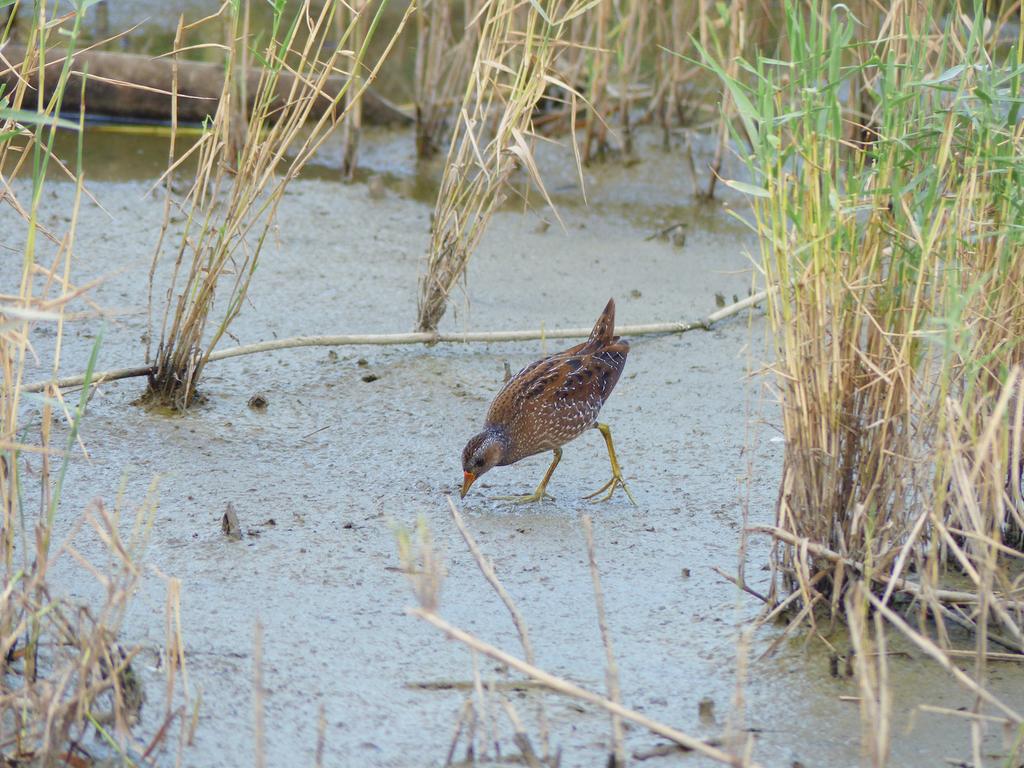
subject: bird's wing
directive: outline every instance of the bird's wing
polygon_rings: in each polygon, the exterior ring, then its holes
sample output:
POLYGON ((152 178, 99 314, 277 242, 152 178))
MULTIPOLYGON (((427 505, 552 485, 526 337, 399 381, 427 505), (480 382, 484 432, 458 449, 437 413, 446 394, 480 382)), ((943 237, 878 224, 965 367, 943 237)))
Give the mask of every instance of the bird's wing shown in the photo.
POLYGON ((562 367, 563 377, 558 386, 558 399, 573 399, 590 400, 597 397, 602 405, 614 388, 623 370, 629 350, 629 343, 616 339, 608 345, 593 353, 575 356, 562 367))
POLYGON ((615 386, 623 369, 629 349, 629 343, 615 338, 612 343, 594 352, 581 352, 586 343, 528 365, 508 382, 494 400, 487 414, 487 423, 498 423, 524 410, 532 410, 548 403, 548 407, 582 413, 593 419, 615 386))

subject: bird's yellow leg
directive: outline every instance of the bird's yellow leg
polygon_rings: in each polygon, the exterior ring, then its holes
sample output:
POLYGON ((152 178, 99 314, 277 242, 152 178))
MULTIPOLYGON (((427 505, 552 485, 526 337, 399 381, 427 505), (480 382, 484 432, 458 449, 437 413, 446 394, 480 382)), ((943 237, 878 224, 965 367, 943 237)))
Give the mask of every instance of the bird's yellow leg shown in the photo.
POLYGON ((599 430, 604 438, 607 448, 612 471, 612 478, 603 486, 592 494, 584 497, 586 499, 592 499, 596 501, 604 501, 610 499, 617 487, 621 486, 632 504, 636 507, 636 502, 624 480, 616 457, 610 429, 607 424, 595 423, 595 428, 599 430), (600 499, 593 498, 605 492, 608 493, 600 499))
POLYGON ((537 502, 547 498, 554 499, 550 495, 546 493, 546 487, 556 467, 560 461, 562 454, 561 448, 555 448, 553 451, 553 459, 551 463, 537 488, 533 494, 513 496, 499 496, 493 498, 500 501, 509 501, 515 504, 523 504, 537 502))

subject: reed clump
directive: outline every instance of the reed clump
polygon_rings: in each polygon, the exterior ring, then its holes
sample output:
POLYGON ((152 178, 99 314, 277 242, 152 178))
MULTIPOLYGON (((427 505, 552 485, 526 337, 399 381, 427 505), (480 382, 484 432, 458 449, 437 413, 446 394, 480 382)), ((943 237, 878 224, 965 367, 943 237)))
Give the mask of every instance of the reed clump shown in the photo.
MULTIPOLYGON (((705 64, 720 77, 737 111, 732 137, 747 165, 748 179, 726 183, 750 194, 766 280, 778 288, 769 301, 774 367, 786 446, 775 526, 757 529, 776 538, 771 604, 800 608, 792 622, 811 621, 824 609, 847 620, 856 652, 866 759, 876 767, 887 763, 891 701, 884 655, 887 632, 898 632, 937 662, 976 697, 975 713, 1000 720, 1015 737, 1011 763, 1021 756, 1022 715, 986 690, 986 659, 993 645, 1024 653, 1024 591, 1021 584, 1022 343, 1024 336, 1024 231, 1020 228, 1024 170, 1024 125, 1019 118, 1024 52, 1020 38, 1008 45, 979 2, 971 14, 949 13, 922 4, 896 3, 863 21, 844 5, 825 11, 809 4, 787 1, 785 33, 777 51, 740 62, 738 71, 703 48, 705 64), (974 638, 972 675, 953 664, 950 652, 964 641, 964 629, 974 638), (905 621, 903 611, 916 611, 917 621, 905 621)), ((980 754, 980 729, 971 729, 976 754, 980 754)))
POLYGON ((417 326, 420 331, 435 331, 447 307, 449 295, 464 274, 469 261, 493 215, 508 195, 508 182, 516 171, 523 169, 551 207, 550 202, 533 155, 536 109, 549 86, 564 89, 571 101, 577 94, 552 69, 571 21, 589 9, 585 0, 577 0, 564 6, 557 0, 547 0, 544 4, 501 0, 487 4, 476 22, 480 25, 471 76, 462 100, 434 212, 431 240, 420 285, 417 326))
MULTIPOLYGON (((751 195, 766 279, 779 288, 768 303, 786 450, 775 524, 777 582, 804 606, 801 617, 813 617, 816 605, 848 617, 865 646, 883 644, 863 607, 891 606, 899 595, 912 599, 926 632, 889 621, 923 646, 934 633, 938 658, 951 646, 951 626, 972 631, 981 663, 973 682, 981 686, 990 641, 1024 652, 1024 592, 1020 584, 1021 343, 1024 338, 1024 230, 1020 228, 1024 150, 1019 98, 1024 62, 1020 41, 1005 46, 979 2, 970 15, 945 16, 922 4, 896 3, 869 29, 844 6, 821 14, 816 7, 789 1, 781 52, 741 62, 741 75, 704 50, 708 66, 722 79, 738 112, 733 136, 748 165, 748 180, 727 182, 751 195)), ((887 709, 883 665, 862 669, 861 688, 873 692, 876 717, 887 709)), ((876 764, 884 764, 885 744, 872 746, 876 764)), ((1021 724, 1016 712, 1002 710, 1013 729, 1021 724)))
MULTIPOLYGON (((183 410, 196 396, 196 384, 209 357, 240 312, 288 183, 297 176, 307 161, 359 103, 359 96, 373 81, 413 8, 410 4, 381 56, 370 66, 366 54, 388 2, 349 7, 341 36, 332 42, 338 4, 303 1, 296 12, 283 0, 275 0, 273 22, 259 37, 266 42, 255 55, 263 69, 252 110, 247 115, 239 90, 244 84, 249 40, 247 1, 235 0, 222 7, 229 16, 229 43, 224 45, 228 72, 215 116, 192 147, 173 161, 164 178, 169 202, 151 273, 151 292, 172 205, 183 211, 185 218, 157 331, 151 324, 149 338, 158 338, 147 395, 151 401, 183 410), (173 199, 174 170, 193 154, 197 159, 197 173, 182 201, 173 199), (278 97, 278 82, 285 72, 293 74, 291 88, 283 100, 278 97), (340 89, 327 88, 331 77, 341 72, 348 78, 340 89), (310 118, 321 99, 329 104, 318 119, 310 118), (348 49, 355 39, 360 46, 348 49)), ((354 162, 355 133, 349 133, 350 163, 354 162)), ((179 24, 179 43, 188 29, 179 24)), ((147 343, 146 363, 151 360, 147 343)))

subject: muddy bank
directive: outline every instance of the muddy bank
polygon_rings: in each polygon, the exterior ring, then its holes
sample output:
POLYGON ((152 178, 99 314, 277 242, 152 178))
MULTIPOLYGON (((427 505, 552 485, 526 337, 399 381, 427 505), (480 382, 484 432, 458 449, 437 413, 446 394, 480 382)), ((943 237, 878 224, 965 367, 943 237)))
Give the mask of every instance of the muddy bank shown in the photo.
MULTIPOLYGON (((463 695, 455 690, 426 690, 419 684, 470 680, 468 653, 404 614, 412 599, 397 563, 394 527, 426 520, 448 567, 440 608, 448 619, 511 651, 518 648, 514 627, 482 579, 449 519, 444 498, 461 480, 459 453, 501 383, 504 361, 516 368, 555 346, 536 343, 421 348, 298 350, 211 364, 202 387, 208 403, 181 417, 158 416, 133 406, 141 381, 105 385, 92 402, 82 435, 92 454, 71 464, 59 513, 59 538, 93 498, 113 499, 122 482, 127 505, 138 503, 155 476, 159 481, 159 509, 146 562, 153 570, 127 616, 125 642, 144 646, 139 665, 148 696, 139 733, 151 736, 162 717, 165 588, 157 572, 180 579, 190 688, 202 694, 199 727, 183 762, 199 766, 250 764, 255 752, 252 697, 254 625, 263 623, 267 764, 311 764, 321 705, 326 715, 326 765, 426 766, 443 764, 463 695), (236 543, 222 536, 219 519, 230 501, 246 534, 236 543), (268 400, 262 412, 246 405, 256 392, 268 400)), ((549 488, 556 502, 514 510, 487 497, 531 490, 547 464, 543 455, 486 475, 462 506, 468 522, 530 624, 539 665, 596 689, 603 688, 603 658, 578 515, 593 514, 607 609, 627 704, 699 736, 720 736, 736 690, 736 634, 760 606, 712 572, 735 569, 744 508, 754 523, 771 522, 782 450, 772 397, 748 372, 765 361, 763 318, 756 311, 713 331, 634 340, 624 376, 601 416, 612 426, 623 468, 640 505, 634 509, 620 496, 601 506, 579 500, 607 480, 607 461, 597 433, 570 444, 549 488), (703 699, 714 701, 714 718, 698 714, 703 699)), ((625 324, 700 316, 751 287, 749 234, 717 209, 679 205, 686 182, 682 169, 653 156, 634 168, 592 168, 591 208, 564 206, 565 227, 538 228, 536 216, 500 212, 471 266, 467 296, 458 298, 443 328, 499 329, 588 324, 611 295, 625 324), (682 246, 647 236, 682 217, 692 221, 682 246)), ((279 230, 259 269, 249 305, 233 329, 240 343, 303 333, 407 331, 413 324, 420 257, 428 240, 430 205, 400 193, 411 178, 407 165, 395 164, 383 199, 372 199, 366 186, 303 179, 295 183, 281 209, 279 230)), ((859 764, 859 721, 853 680, 830 675, 827 653, 798 639, 750 667, 744 724, 756 733, 755 756, 766 765, 851 766, 859 764)), ((80 220, 75 273, 78 284, 105 275, 94 299, 112 312, 104 336, 100 366, 137 363, 145 326, 146 273, 163 207, 140 182, 103 182, 92 186, 111 216, 88 204, 80 220)), ((914 652, 891 658, 896 714, 892 765, 932 765, 948 757, 968 759, 967 725, 910 710, 920 700, 956 708, 973 702, 914 652)), ((600 765, 609 746, 607 717, 550 696, 552 740, 567 767, 600 765)), ((88 317, 73 324, 66 340, 65 370, 80 371, 100 322, 88 317)), ((100 588, 67 560, 54 569, 57 584, 86 599, 100 588)), ((1019 705, 1023 698, 1018 667, 993 665, 994 692, 1019 705)), ((754 541, 748 554, 748 576, 756 589, 766 589, 766 543, 754 541)), ((46 216, 60 222, 73 190, 57 183, 46 192, 46 216)), ((629 728, 629 751, 648 751, 660 740, 629 728)), ((770 628, 753 639, 753 659, 778 635, 770 628)), ((98 561, 102 548, 85 532, 78 547, 98 561)), ((698 758, 673 756, 648 765, 704 765, 698 758)), ((530 704, 517 693, 512 698, 529 724, 530 704)), ((503 679, 491 663, 481 662, 483 678, 503 679)), ((45 367, 46 333, 36 339, 45 367)), ((0 268, 6 285, 16 264, 0 268)), ((5 209, 3 231, 14 231, 5 209)))

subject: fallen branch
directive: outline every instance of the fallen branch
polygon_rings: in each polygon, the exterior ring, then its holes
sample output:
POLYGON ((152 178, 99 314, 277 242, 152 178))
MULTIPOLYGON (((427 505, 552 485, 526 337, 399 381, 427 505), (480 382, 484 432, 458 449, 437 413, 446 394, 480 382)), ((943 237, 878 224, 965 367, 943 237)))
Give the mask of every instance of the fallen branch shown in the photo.
MULTIPOLYGON (((64 92, 61 110, 77 114, 83 100, 88 107, 88 114, 147 120, 172 120, 172 110, 177 110, 177 120, 198 123, 213 116, 222 93, 225 73, 223 64, 186 60, 174 61, 170 53, 163 57, 86 49, 74 52, 70 78, 64 92), (174 77, 179 77, 178 88, 174 87, 174 77)), ((414 121, 410 114, 371 91, 363 94, 363 119, 367 124, 390 125, 408 125, 414 121)), ((10 66, 0 64, 0 81, 11 91, 22 77, 20 70, 26 55, 35 56, 23 46, 7 45, 3 52, 10 66)), ((310 118, 315 119, 334 106, 333 99, 348 81, 347 75, 335 74, 327 78, 310 111, 310 118)), ((58 55, 46 61, 43 100, 50 101, 67 55, 58 55)), ((274 94, 277 109, 292 96, 297 74, 286 70, 279 75, 274 94)), ((259 67, 250 67, 245 74, 248 115, 253 111, 263 70, 259 67)), ((40 68, 37 60, 26 75, 31 89, 37 90, 40 79, 40 68)))
MULTIPOLYGON (((409 608, 408 612, 434 626, 450 638, 506 666, 516 670, 544 685, 552 691, 599 706, 607 711, 661 736, 686 749, 697 752, 721 763, 736 766, 744 765, 742 760, 699 739, 695 738, 564 679, 551 674, 512 655, 450 624, 434 612, 421 608, 409 608)), ((757 763, 747 763, 748 768, 759 768, 757 763)))
POLYGON ((756 598, 767 605, 770 602, 768 598, 752 588, 744 582, 741 582, 738 578, 727 573, 722 569, 717 566, 712 566, 712 570, 714 571, 724 579, 743 591, 756 598))
MULTIPOLYGON (((415 344, 508 342, 551 339, 586 338, 592 332, 592 327, 564 329, 450 333, 418 332, 390 334, 365 334, 302 336, 261 342, 215 351, 209 357, 209 362, 258 353, 303 347, 370 346, 411 345, 415 344)), ((715 323, 732 316, 763 301, 773 289, 763 291, 716 311, 705 318, 690 322, 669 322, 620 326, 615 329, 622 336, 637 336, 682 333, 694 330, 710 330, 715 323)), ((146 376, 155 373, 156 365, 143 365, 94 373, 90 379, 94 385, 122 379, 146 376)), ((84 374, 55 380, 41 381, 23 386, 22 393, 41 392, 52 386, 59 388, 81 386, 85 380, 84 374)))

